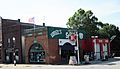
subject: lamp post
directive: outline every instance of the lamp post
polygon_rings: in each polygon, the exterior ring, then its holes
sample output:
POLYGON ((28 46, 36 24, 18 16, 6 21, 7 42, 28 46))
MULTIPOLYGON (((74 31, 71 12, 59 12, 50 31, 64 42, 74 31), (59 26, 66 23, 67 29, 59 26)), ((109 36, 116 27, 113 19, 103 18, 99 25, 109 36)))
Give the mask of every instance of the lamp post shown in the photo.
POLYGON ((13 53, 14 59, 13 63, 14 61, 14 66, 16 66, 16 60, 15 49, 15 37, 13 37, 13 48, 14 52, 13 53))

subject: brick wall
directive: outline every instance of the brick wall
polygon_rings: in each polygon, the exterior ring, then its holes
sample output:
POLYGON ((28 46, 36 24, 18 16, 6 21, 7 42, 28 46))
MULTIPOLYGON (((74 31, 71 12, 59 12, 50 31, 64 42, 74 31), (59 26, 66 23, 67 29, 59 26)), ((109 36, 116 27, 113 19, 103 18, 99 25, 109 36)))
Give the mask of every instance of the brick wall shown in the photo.
MULTIPOLYGON (((34 42, 34 36, 25 36, 25 63, 29 63, 29 51, 31 47, 31 46, 34 42)), ((35 38, 37 38, 37 43, 39 43, 47 53, 48 47, 48 40, 46 30, 45 32, 44 30, 42 35, 39 35, 35 38)), ((46 62, 48 62, 47 58, 46 57, 46 62)))
MULTIPOLYGON (((19 63, 22 63, 22 56, 21 58, 22 55, 21 50, 22 52, 21 47, 21 34, 20 29, 21 31, 20 24, 18 22, 20 21, 16 20, 13 20, 3 19, 2 22, 2 44, 3 42, 2 51, 2 62, 5 62, 6 64, 5 57, 6 59, 5 55, 5 51, 13 48, 13 42, 12 44, 13 40, 12 42, 13 39, 11 38, 15 37, 15 49, 18 49, 19 61, 19 63), (10 45, 8 48, 8 39, 10 39, 10 45)), ((12 56, 13 56, 13 55, 12 54, 12 56)))
POLYGON ((48 40, 49 50, 49 62, 53 64, 55 64, 60 63, 60 59, 59 50, 59 43, 58 39, 50 39, 48 40))

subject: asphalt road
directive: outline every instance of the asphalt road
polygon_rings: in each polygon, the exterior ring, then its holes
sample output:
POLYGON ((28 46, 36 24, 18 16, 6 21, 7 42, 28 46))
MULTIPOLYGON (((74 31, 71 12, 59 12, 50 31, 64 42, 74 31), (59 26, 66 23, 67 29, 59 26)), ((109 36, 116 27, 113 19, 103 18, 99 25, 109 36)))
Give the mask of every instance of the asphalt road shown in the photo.
POLYGON ((33 65, 29 64, 17 64, 17 66, 15 66, 12 64, 7 64, 9 65, 4 64, 0 64, 0 69, 120 69, 120 57, 116 57, 118 58, 114 58, 107 60, 109 61, 92 61, 91 64, 86 64, 88 65, 82 64, 84 65, 38 65, 40 64, 35 65, 31 64, 33 65))

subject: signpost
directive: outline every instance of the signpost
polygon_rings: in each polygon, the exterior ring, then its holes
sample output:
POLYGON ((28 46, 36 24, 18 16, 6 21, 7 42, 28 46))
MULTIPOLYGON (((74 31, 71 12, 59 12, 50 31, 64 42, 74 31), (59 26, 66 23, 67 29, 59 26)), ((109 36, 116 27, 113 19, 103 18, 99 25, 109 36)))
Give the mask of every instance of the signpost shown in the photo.
POLYGON ((77 49, 78 47, 77 54, 78 60, 78 64, 80 64, 80 60, 79 55, 80 57, 79 50, 79 40, 78 39, 79 35, 78 37, 78 32, 76 32, 77 36, 77 49))
MULTIPOLYGON (((77 58, 78 56, 77 60, 77 64, 80 64, 80 53, 82 52, 83 51, 79 50, 79 37, 81 41, 82 38, 83 40, 83 33, 78 33, 76 30, 75 33, 71 34, 70 36, 71 38, 70 39, 71 41, 75 41, 76 39, 77 45, 76 49, 77 51, 77 58), (80 52, 80 51, 81 51, 81 52, 80 52)), ((81 48, 81 43, 83 42, 80 42, 80 50, 81 48)), ((82 63, 82 58, 81 61, 82 63)))
MULTIPOLYGON (((80 55, 82 55, 82 44, 81 40, 83 39, 83 33, 79 33, 80 43, 80 55)), ((82 63, 82 58, 81 60, 81 65, 82 63)), ((80 56, 80 58, 81 58, 81 57, 80 56)))

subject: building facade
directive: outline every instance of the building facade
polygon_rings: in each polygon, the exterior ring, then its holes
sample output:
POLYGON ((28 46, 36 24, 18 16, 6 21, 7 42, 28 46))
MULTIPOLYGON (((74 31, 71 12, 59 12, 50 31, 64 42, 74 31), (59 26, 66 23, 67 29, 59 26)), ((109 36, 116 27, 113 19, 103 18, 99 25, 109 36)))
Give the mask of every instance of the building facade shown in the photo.
POLYGON ((1 21, 2 29, 2 53, 1 51, 2 57, 2 63, 13 63, 14 59, 15 61, 16 59, 17 63, 23 63, 22 60, 23 62, 22 51, 22 37, 21 39, 22 34, 22 30, 24 29, 34 27, 32 26, 29 24, 29 25, 25 23, 21 23, 19 19, 17 20, 4 19, 0 19, 3 21, 1 21), (15 54, 15 55, 12 54, 16 53, 15 54))
MULTIPOLYGON (((21 23, 19 19, 17 20, 2 19, 1 23, 2 25, 2 38, 1 55, 2 63, 12 63, 15 61, 17 61, 17 63, 40 63, 57 64, 68 64, 70 56, 76 56, 77 59, 80 58, 80 62, 82 62, 84 58, 84 55, 87 54, 92 58, 94 58, 94 54, 96 51, 95 45, 92 40, 91 38, 87 38, 86 33, 83 29, 78 30, 76 31, 70 30, 66 28, 54 27, 45 26, 45 24, 43 24, 43 26, 36 25, 27 23, 21 23), (76 35, 78 39, 78 41, 77 42, 76 35), (78 51, 79 53, 79 58, 78 55, 78 51), (74 37, 73 35, 74 33, 74 37)), ((107 50, 106 52, 108 52, 108 46, 107 48, 106 46, 107 50)), ((102 57, 101 58, 102 60, 102 57)))
POLYGON ((2 63, 2 52, 1 54, 2 50, 2 26, 1 28, 2 24, 2 18, 0 16, 0 63, 2 63))

